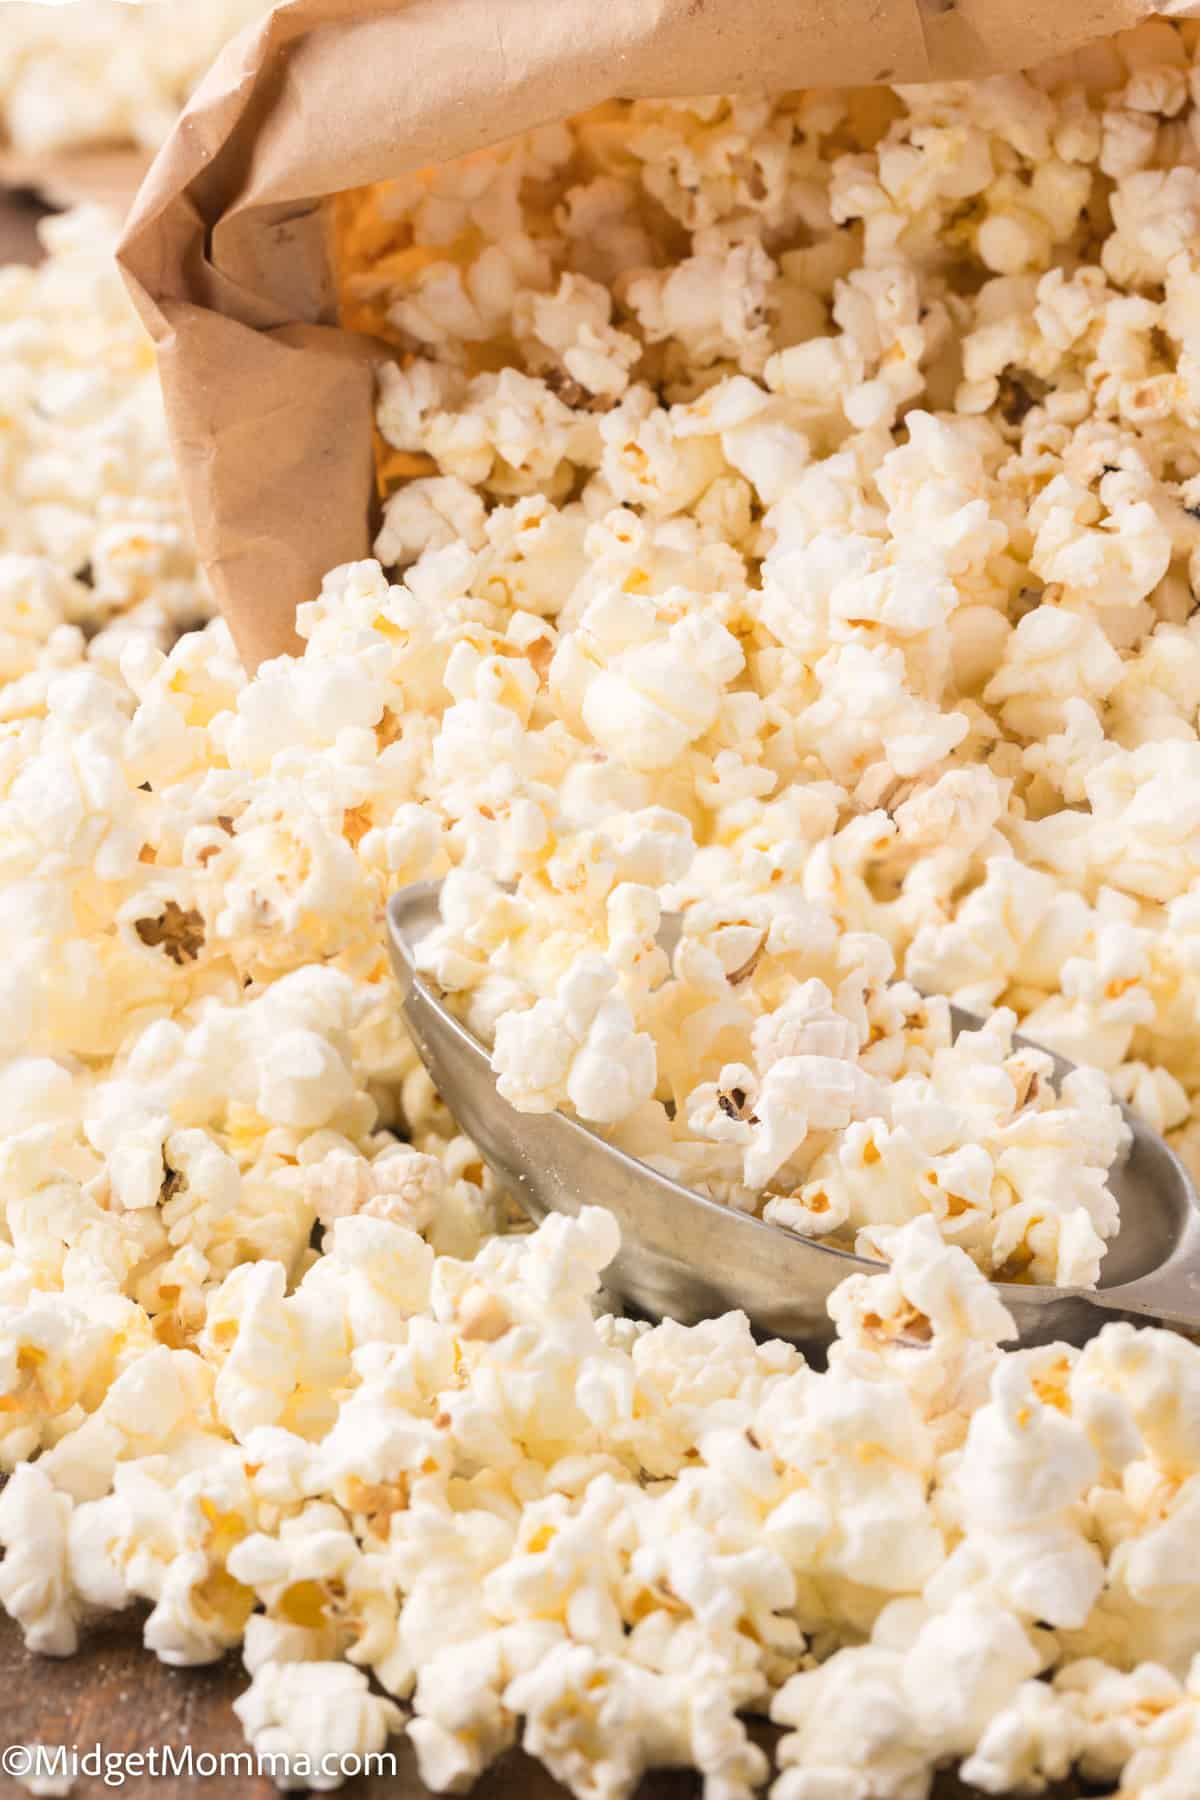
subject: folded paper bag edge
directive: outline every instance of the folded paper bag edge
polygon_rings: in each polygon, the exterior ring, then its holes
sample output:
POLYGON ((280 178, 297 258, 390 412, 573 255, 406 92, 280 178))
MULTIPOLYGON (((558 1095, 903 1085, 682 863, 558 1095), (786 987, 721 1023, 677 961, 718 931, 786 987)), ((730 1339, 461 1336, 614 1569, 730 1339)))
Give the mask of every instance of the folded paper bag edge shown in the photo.
POLYGON ((163 383, 177 457, 191 476, 189 498, 198 553, 245 666, 252 670, 269 657, 301 648, 294 627, 296 605, 315 596, 326 568, 360 558, 368 552, 367 516, 375 481, 371 424, 376 350, 370 342, 329 327, 300 324, 258 333, 214 312, 168 301, 162 313, 169 332, 159 352, 163 383), (225 373, 219 384, 197 378, 197 371, 218 362, 225 373))
POLYGON ((609 98, 959 75, 1021 65, 1141 21, 1154 9, 1144 0, 1094 0, 1074 26, 1038 0, 719 0, 427 0, 288 0, 225 47, 145 177, 117 253, 130 294, 159 348, 170 434, 201 557, 247 666, 296 647, 295 608, 315 595, 328 568, 370 554, 372 348, 332 323, 334 289, 321 201, 340 190, 456 155, 609 98), (284 343, 282 327, 308 328, 284 343))

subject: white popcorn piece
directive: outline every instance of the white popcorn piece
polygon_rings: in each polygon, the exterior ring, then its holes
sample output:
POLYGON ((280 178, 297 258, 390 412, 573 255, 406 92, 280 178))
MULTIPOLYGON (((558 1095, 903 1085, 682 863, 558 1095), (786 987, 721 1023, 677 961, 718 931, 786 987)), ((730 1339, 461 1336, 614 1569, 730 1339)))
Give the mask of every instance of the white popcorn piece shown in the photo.
POLYGON ((285 1772, 278 1786, 333 1791, 346 1779, 338 1767, 339 1757, 348 1767, 352 1759, 383 1750, 389 1736, 401 1729, 403 1716, 395 1704, 370 1692, 365 1675, 342 1662, 307 1662, 261 1666, 247 1690, 233 1706, 256 1753, 280 1758, 285 1772), (290 1780, 285 1773, 289 1758, 298 1766, 290 1780))
POLYGON ((32 1651, 55 1656, 71 1655, 78 1646, 78 1626, 82 1605, 74 1595, 67 1568, 67 1534, 72 1508, 69 1496, 56 1492, 36 1464, 25 1463, 10 1475, 0 1496, 0 1539, 6 1551, 0 1567, 0 1602, 21 1627, 26 1644, 32 1651))
POLYGON ((415 560, 424 550, 444 547, 461 540, 477 548, 483 537, 485 518, 483 505, 472 488, 455 478, 415 480, 396 490, 385 507, 383 524, 374 544, 374 553, 383 564, 404 566, 415 560))
POLYGON ((656 1075, 653 1044, 645 1034, 634 1032, 632 1016, 617 991, 616 972, 599 959, 581 962, 564 978, 554 998, 538 1002, 526 1013, 506 1013, 498 1023, 492 1062, 498 1076, 498 1092, 524 1111, 549 1111, 567 1099, 583 1120, 613 1123, 635 1109, 652 1092, 656 1075))
POLYGON ((637 339, 611 325, 612 298, 603 286, 584 275, 564 273, 553 296, 533 293, 519 295, 512 311, 516 335, 532 338, 536 357, 547 351, 568 379, 586 392, 604 399, 618 399, 628 384, 630 368, 641 352, 637 339))

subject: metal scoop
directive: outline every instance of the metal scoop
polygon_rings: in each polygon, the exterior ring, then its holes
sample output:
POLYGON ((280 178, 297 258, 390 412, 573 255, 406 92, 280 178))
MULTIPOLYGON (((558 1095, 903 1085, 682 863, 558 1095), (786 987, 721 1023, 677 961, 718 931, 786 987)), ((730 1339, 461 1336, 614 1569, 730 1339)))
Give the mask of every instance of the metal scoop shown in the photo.
MULTIPOLYGON (((826 1305, 832 1290, 852 1272, 877 1273, 882 1265, 745 1215, 678 1185, 563 1113, 531 1114, 516 1111, 497 1092, 488 1052, 452 1014, 416 970, 416 947, 438 922, 438 883, 420 883, 397 892, 388 908, 390 946, 408 1027, 437 1089, 497 1175, 536 1222, 550 1212, 576 1213, 586 1204, 604 1205, 620 1222, 623 1249, 604 1276, 611 1291, 647 1314, 691 1323, 739 1307, 757 1331, 811 1345, 824 1345, 834 1336, 826 1305)), ((1200 1217, 1195 1190, 1178 1157, 1127 1107, 1121 1108, 1133 1137, 1128 1153, 1109 1179, 1120 1204, 1120 1228, 1103 1259, 1098 1290, 996 1283, 1025 1343, 1086 1340, 1115 1315, 1200 1327, 1200 1217)), ((970 1012, 951 1008, 956 1032, 982 1023, 970 1012)), ((1059 1080, 1075 1066, 1055 1055, 1055 1077, 1059 1080)))

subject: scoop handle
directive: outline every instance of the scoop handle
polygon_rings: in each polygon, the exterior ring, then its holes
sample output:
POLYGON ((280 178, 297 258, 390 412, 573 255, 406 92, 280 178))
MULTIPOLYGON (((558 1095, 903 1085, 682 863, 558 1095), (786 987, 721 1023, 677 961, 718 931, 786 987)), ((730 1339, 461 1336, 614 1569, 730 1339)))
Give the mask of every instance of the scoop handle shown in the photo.
POLYGON ((1101 1311, 1133 1315, 1193 1330, 1200 1329, 1200 1213, 1193 1207, 1187 1215, 1175 1246, 1169 1257, 1154 1271, 1135 1280, 1112 1287, 1081 1291, 1081 1296, 1101 1311))

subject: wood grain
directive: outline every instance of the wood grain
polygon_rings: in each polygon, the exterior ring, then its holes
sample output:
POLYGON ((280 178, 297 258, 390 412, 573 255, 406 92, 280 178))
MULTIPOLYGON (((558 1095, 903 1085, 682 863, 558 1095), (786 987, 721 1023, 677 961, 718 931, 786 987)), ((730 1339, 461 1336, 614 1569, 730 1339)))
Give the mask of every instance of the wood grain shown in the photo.
MULTIPOLYGON (((127 1755, 165 1745, 215 1753, 244 1751, 246 1743, 230 1705, 248 1681, 236 1657, 202 1669, 167 1669, 141 1647, 139 1619, 127 1617, 89 1637, 76 1657, 62 1661, 30 1657, 11 1621, 0 1621, 0 1734, 4 1742, 78 1745, 81 1754, 98 1742, 106 1752, 127 1755)), ((235 1785, 217 1780, 132 1776, 118 1789, 92 1778, 81 1778, 71 1792, 81 1800, 118 1793, 126 1800, 221 1800, 235 1792, 238 1800, 274 1800, 276 1790, 266 1778, 239 1777, 235 1785)), ((536 1762, 515 1751, 493 1766, 472 1791, 473 1800, 568 1800, 566 1793, 536 1762)), ((407 1741, 401 1736, 388 1745, 397 1758, 397 1776, 352 1779, 338 1792, 349 1800, 429 1800, 407 1741)), ((667 1771, 645 1777, 636 1800, 700 1800, 700 1781, 689 1773, 667 1771)), ((975 1800, 974 1793, 948 1774, 936 1784, 933 1800, 975 1800)), ((756 1723, 753 1736, 767 1749, 778 1734, 756 1723)), ((1085 1790, 1064 1786, 1047 1800, 1076 1800, 1085 1790)), ((14 1780, 0 1775, 0 1795, 23 1792, 14 1780)))

